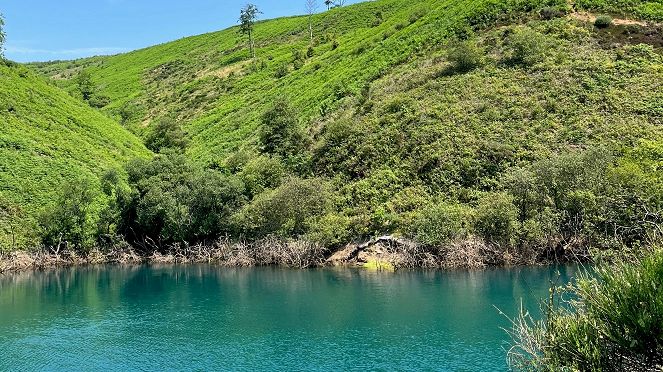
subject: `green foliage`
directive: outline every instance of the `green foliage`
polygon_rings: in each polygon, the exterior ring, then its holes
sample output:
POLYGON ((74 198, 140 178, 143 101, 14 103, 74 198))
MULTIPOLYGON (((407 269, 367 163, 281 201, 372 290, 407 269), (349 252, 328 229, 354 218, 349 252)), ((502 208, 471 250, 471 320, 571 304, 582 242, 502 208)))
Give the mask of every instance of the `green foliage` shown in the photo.
MULTIPOLYGON (((214 174, 247 184, 230 227, 225 216, 217 233, 251 238, 270 233, 301 235, 331 245, 379 234, 403 232, 438 245, 457 236, 484 236, 489 244, 534 250, 537 255, 566 254, 570 242, 582 247, 603 248, 640 245, 654 233, 660 209, 660 179, 649 175, 658 173, 655 145, 661 143, 661 56, 650 45, 603 47, 603 34, 569 19, 555 18, 549 9, 567 10, 565 0, 400 1, 384 0, 362 3, 310 16, 315 30, 334 30, 310 43, 309 17, 291 17, 252 24, 256 49, 268 57, 246 62, 246 51, 237 48, 236 29, 202 35, 122 55, 34 66, 56 79, 54 84, 75 92, 77 72, 89 71, 100 95, 108 96, 111 102, 100 110, 120 118, 124 126, 149 137, 160 117, 173 117, 189 137, 184 172, 198 174, 211 167, 214 174), (267 210, 287 199, 283 181, 291 177, 327 179, 328 206, 301 219, 281 217, 267 210), (480 218, 478 224, 449 224, 449 229, 437 228, 434 221, 455 218, 451 211, 426 205, 438 199, 480 218), (588 149, 608 147, 606 161, 591 161, 588 149), (447 74, 446 55, 463 74, 447 74), (453 40, 465 40, 457 50, 443 50, 453 40), (316 47, 313 56, 302 56, 307 47, 316 47), (491 214, 490 207, 499 207, 506 215, 491 214), (373 24, 378 11, 383 19, 379 25, 373 24)), ((213 229, 196 232, 190 222, 190 181, 178 181, 173 170, 171 180, 154 179, 154 189, 129 182, 131 199, 144 204, 141 220, 131 216, 138 208, 118 208, 123 222, 110 227, 125 235, 138 223, 144 235, 163 242, 201 239, 213 229), (147 231, 149 221, 169 227, 147 231)), ((0 115, 12 119, 14 99, 0 100, 0 115)), ((134 153, 113 147, 108 158, 122 160, 134 153)), ((0 149, 24 146, 13 137, 0 149)), ((11 183, 12 196, 23 193, 17 182, 11 183)))
POLYGON ((513 203, 513 197, 504 193, 492 193, 484 196, 480 199, 475 214, 475 219, 474 228, 479 235, 488 242, 495 244, 503 248, 507 248, 513 245, 515 241, 519 227, 518 220, 518 213, 517 209, 513 203))
POLYGON ((141 243, 147 240, 153 241, 160 246, 171 243, 186 242, 197 242, 216 238, 224 234, 231 233, 230 216, 244 202, 244 186, 237 178, 225 175, 217 171, 201 169, 188 163, 183 155, 168 150, 151 160, 135 160, 126 167, 133 196, 128 205, 123 205, 125 233, 130 239, 141 243))
POLYGON ((306 143, 306 137, 299 125, 299 116, 295 110, 287 100, 280 99, 262 116, 262 125, 259 135, 261 147, 261 151, 267 154, 276 155, 286 158, 297 155, 303 150, 306 143))
POLYGON ((609 27, 612 23, 613 22, 612 17, 611 17, 607 15, 601 15, 596 18, 594 24, 597 28, 605 28, 609 27))
POLYGON ((455 204, 441 203, 437 203, 428 206, 419 211, 417 211, 411 219, 406 228, 407 235, 413 237, 417 241, 430 246, 443 246, 456 238, 462 237, 470 230, 471 216, 471 210, 466 206, 455 204))
POLYGON ((92 208, 92 203, 97 196, 91 182, 86 179, 75 179, 64 185, 52 206, 43 211, 39 218, 40 234, 43 246, 57 249, 64 248, 72 248, 77 249, 89 247, 94 232, 93 227, 95 223, 92 208))
POLYGON ((93 81, 92 82, 92 77, 90 73, 86 70, 82 70, 78 75, 76 79, 77 86, 83 100, 86 101, 90 101, 95 93, 95 85, 93 81))
POLYGON ((592 273, 587 273, 563 290, 563 298, 573 299, 567 304, 549 303, 546 312, 546 320, 534 323, 528 314, 521 314, 520 320, 514 323, 515 347, 509 354, 512 367, 524 369, 549 370, 588 370, 597 371, 657 369, 663 364, 663 256, 663 251, 659 248, 640 260, 601 266, 592 273))
POLYGON ((451 63, 454 71, 461 73, 469 72, 470 71, 481 66, 485 57, 482 49, 477 44, 475 40, 468 41, 458 42, 456 44, 452 45, 448 52, 447 57, 451 63))
POLYGON ((286 171, 284 166, 279 159, 265 155, 261 155, 251 159, 243 167, 240 173, 238 174, 244 183, 248 194, 251 197, 258 195, 267 189, 273 189, 279 186, 282 180, 286 175, 286 171))
POLYGON ((258 196, 235 216, 235 223, 250 237, 260 237, 272 234, 276 234, 284 237, 299 236, 305 234, 316 223, 318 218, 324 215, 329 209, 329 203, 328 186, 322 181, 318 179, 310 179, 290 178, 283 182, 281 186, 263 193, 258 196))
POLYGON ((617 14, 634 15, 641 18, 652 21, 663 21, 663 5, 660 1, 654 0, 579 0, 575 2, 576 7, 583 10, 597 10, 610 13, 617 14))
POLYGON ((16 209, 12 219, 0 219, 0 242, 14 242, 15 248, 33 248, 39 243, 37 220, 44 207, 52 205, 60 196, 63 185, 80 178, 95 180, 108 168, 121 168, 130 158, 148 156, 149 152, 137 138, 112 120, 37 76, 24 67, 0 65, 0 120, 2 127, 0 133, 0 197, 16 209))
POLYGON ((147 136, 145 141, 146 147, 155 152, 161 152, 167 149, 182 151, 186 148, 188 141, 186 134, 182 129, 180 124, 173 119, 169 118, 164 118, 159 120, 152 130, 147 136))
POLYGON ((544 35, 538 32, 526 28, 524 29, 517 29, 509 36, 507 44, 507 57, 506 62, 515 65, 532 66, 543 61, 552 47, 551 41, 544 35))

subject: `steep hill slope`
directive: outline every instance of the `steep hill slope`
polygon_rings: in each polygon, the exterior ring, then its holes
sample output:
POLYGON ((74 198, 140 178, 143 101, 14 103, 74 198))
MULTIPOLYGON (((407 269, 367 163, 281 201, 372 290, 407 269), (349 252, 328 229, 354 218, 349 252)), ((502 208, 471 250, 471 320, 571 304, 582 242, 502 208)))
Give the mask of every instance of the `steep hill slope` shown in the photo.
POLYGON ((491 25, 496 20, 518 19, 521 12, 565 2, 559 0, 535 1, 487 0, 478 1, 450 0, 441 1, 421 0, 414 1, 380 0, 333 10, 314 16, 315 42, 311 57, 295 69, 293 61, 293 49, 305 56, 309 42, 306 17, 283 18, 259 23, 255 31, 259 59, 256 63, 249 62, 245 39, 236 28, 194 37, 122 55, 42 66, 41 71, 59 80, 69 90, 74 90, 77 73, 83 68, 90 72, 102 95, 108 96, 112 102, 104 110, 115 114, 140 133, 143 126, 163 116, 175 116, 184 122, 193 140, 189 153, 207 164, 217 163, 252 137, 259 123, 260 116, 276 98, 286 96, 300 109, 303 118, 314 118, 333 111, 343 97, 359 93, 367 83, 388 73, 391 68, 426 53, 455 33, 465 33, 468 28, 491 25))
POLYGON ((452 238, 477 236, 500 247, 540 246, 557 249, 568 244, 608 246, 621 239, 635 245, 650 232, 637 226, 660 226, 663 213, 663 179, 659 176, 663 160, 663 67, 661 25, 653 23, 662 14, 659 1, 582 1, 572 6, 563 0, 419 0, 413 1, 379 0, 337 9, 314 16, 314 44, 308 49, 307 17, 282 18, 257 24, 258 59, 250 61, 244 40, 234 28, 116 56, 33 65, 65 89, 77 93, 76 78, 83 69, 91 74, 99 96, 109 98, 103 110, 140 135, 150 133, 153 122, 171 116, 184 126, 191 140, 186 155, 196 163, 242 179, 247 203, 222 230, 253 238, 274 232, 287 236, 306 235, 333 245, 376 234, 401 233, 436 245, 452 238), (576 12, 614 11, 618 9, 639 20, 598 28, 576 12), (261 129, 289 130, 270 137, 261 129))
POLYGON ((107 168, 120 168, 129 158, 147 156, 149 152, 136 137, 112 120, 54 86, 24 67, 0 65, 0 204, 2 208, 0 218, 0 249, 11 245, 13 228, 17 246, 25 246, 33 243, 35 217, 43 207, 50 204, 53 195, 64 181, 82 177, 94 179, 107 168))

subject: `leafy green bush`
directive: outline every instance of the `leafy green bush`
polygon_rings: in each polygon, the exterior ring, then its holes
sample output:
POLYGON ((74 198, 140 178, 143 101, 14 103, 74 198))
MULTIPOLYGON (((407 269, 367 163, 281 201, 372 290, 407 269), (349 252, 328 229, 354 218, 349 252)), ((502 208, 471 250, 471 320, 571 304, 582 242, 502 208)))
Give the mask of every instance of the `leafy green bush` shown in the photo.
POLYGON ((663 367, 663 278, 663 251, 659 248, 641 260, 602 266, 580 276, 575 284, 571 284, 563 290, 563 296, 553 296, 545 309, 546 318, 541 321, 535 321, 525 312, 514 322, 512 333, 514 337, 514 346, 508 354, 511 367, 530 370, 585 370, 590 371, 645 370, 656 370, 663 367), (561 298, 573 299, 563 305, 556 302, 561 298))
POLYGON ((157 123, 148 135, 145 141, 147 147, 154 152, 162 152, 167 149, 174 150, 183 151, 188 143, 188 139, 186 138, 186 134, 175 120, 170 118, 165 118, 158 121, 157 123))
POLYGON ((299 118, 298 114, 290 103, 283 99, 279 99, 274 104, 262 117, 262 125, 259 133, 259 137, 262 151, 267 154, 278 155, 285 158, 296 155, 302 151, 306 144, 306 137, 299 125, 299 118))
POLYGON ((506 62, 513 65, 532 66, 543 61, 547 56, 553 46, 550 41, 545 35, 527 28, 519 28, 514 30, 512 34, 508 36, 507 45, 507 57, 506 62))
POLYGON ((601 15, 596 18, 594 24, 597 28, 606 28, 610 26, 612 24, 613 20, 610 16, 606 15, 601 15))
POLYGON ((52 248, 69 248, 78 249, 90 247, 94 232, 95 218, 93 207, 93 202, 97 195, 90 180, 82 178, 66 182, 58 194, 53 205, 44 210, 38 219, 41 239, 44 246, 52 248))
POLYGON ((310 226, 309 230, 306 235, 307 240, 320 244, 327 247, 335 247, 343 245, 351 241, 352 227, 353 220, 350 217, 336 213, 327 213, 310 226))
POLYGON ((246 187, 248 195, 252 197, 261 193, 267 189, 272 189, 278 187, 286 173, 284 166, 277 158, 262 155, 248 161, 244 166, 238 175, 242 180, 246 187))
POLYGON ((406 228, 406 234, 414 238, 417 242, 432 246, 442 246, 448 243, 455 238, 465 235, 470 227, 470 222, 471 210, 466 206, 454 204, 438 203, 417 211, 411 219, 406 228))
POLYGON ((480 48, 475 40, 458 42, 451 47, 448 52, 448 58, 452 65, 454 71, 461 73, 467 72, 479 67, 483 64, 484 56, 484 51, 480 48))
POLYGON ((518 218, 518 211, 513 202, 513 197, 505 193, 489 193, 480 199, 476 209, 474 226, 476 233, 489 243, 495 244, 503 248, 507 248, 514 245, 517 235, 519 227, 518 218))
POLYGON ((275 72, 274 76, 278 79, 282 78, 288 75, 289 71, 289 66, 285 63, 280 65, 279 66, 275 72))
POLYGON ((323 216, 329 209, 329 197, 328 186, 322 181, 318 179, 310 179, 290 178, 277 188, 260 194, 249 204, 240 210, 234 217, 236 226, 248 236, 253 238, 257 238, 272 234, 276 234, 285 237, 300 236, 309 231, 319 217, 323 216))
POLYGON ((230 215, 244 203, 244 186, 236 177, 224 175, 218 171, 202 169, 188 163, 183 155, 171 151, 167 151, 151 160, 135 160, 126 167, 133 196, 126 205, 121 206, 125 220, 122 224, 128 228, 124 232, 130 240, 140 242, 149 239, 160 245, 181 242, 196 242, 208 239, 215 239, 222 235, 231 233, 230 215))

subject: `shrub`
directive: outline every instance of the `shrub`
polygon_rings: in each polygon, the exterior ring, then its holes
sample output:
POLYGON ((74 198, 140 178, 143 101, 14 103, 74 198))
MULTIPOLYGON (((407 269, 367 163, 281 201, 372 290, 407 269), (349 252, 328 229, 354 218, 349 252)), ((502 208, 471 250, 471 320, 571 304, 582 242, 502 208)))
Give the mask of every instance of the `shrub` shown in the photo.
POLYGON ((299 120, 298 115, 294 108, 284 99, 279 99, 274 104, 262 117, 262 124, 259 134, 259 138, 262 152, 267 154, 278 155, 284 158, 298 154, 304 147, 306 143, 306 137, 299 125, 299 120))
POLYGON ((160 246, 173 243, 186 242, 193 243, 232 232, 229 219, 232 212, 240 207, 244 202, 244 188, 242 182, 235 177, 222 174, 218 171, 201 169, 188 163, 183 155, 170 150, 150 160, 137 160, 130 163, 127 167, 129 183, 133 190, 133 196, 123 208, 126 210, 124 224, 130 227, 127 232, 133 234, 130 239, 140 242, 148 238, 154 241, 160 246))
POLYGON ((319 179, 310 179, 290 178, 277 188, 258 195, 252 202, 237 213, 234 218, 236 226, 250 237, 260 237, 275 234, 285 237, 297 236, 306 233, 315 222, 315 219, 325 214, 329 207, 327 185, 319 179))
POLYGON ((249 161, 243 168, 239 175, 245 185, 248 195, 252 197, 261 193, 266 189, 272 189, 279 186, 286 172, 282 163, 278 159, 269 156, 261 155, 249 161))
POLYGON ((512 333, 514 344, 509 353, 509 362, 512 367, 525 370, 590 370, 594 371, 641 370, 656 370, 663 367, 663 299, 661 291, 663 287, 663 250, 658 248, 643 259, 609 266, 601 266, 592 273, 583 273, 576 282, 563 289, 562 296, 555 296, 554 291, 548 304, 544 307, 545 320, 535 322, 526 312, 514 321, 512 333), (574 299, 561 305, 558 301, 561 297, 574 299))
POLYGON ((452 65, 454 71, 461 73, 467 72, 479 67, 483 64, 484 54, 483 50, 478 45, 475 41, 465 41, 463 42, 458 42, 451 47, 448 52, 448 58, 452 65))
POLYGON ((407 234, 420 243, 432 246, 442 246, 447 244, 455 238, 463 235, 467 232, 470 210, 466 207, 459 205, 440 203, 425 208, 417 212, 413 217, 406 228, 407 234))
POLYGON ((600 28, 607 28, 612 24, 613 20, 610 16, 606 15, 601 15, 596 18, 594 23, 595 27, 600 28))
POLYGON ((138 120, 142 115, 144 108, 140 105, 134 102, 127 102, 122 105, 118 111, 118 115, 120 116, 120 121, 122 125, 124 125, 131 121, 138 120))
POLYGON ((541 18, 541 19, 546 20, 552 20, 552 19, 561 17, 565 14, 561 10, 553 7, 545 7, 540 10, 539 14, 541 18))
POLYGON ((86 70, 81 70, 79 74, 78 74, 76 78, 76 82, 78 89, 79 93, 83 100, 88 101, 92 98, 96 90, 96 86, 92 80, 91 74, 86 70))
POLYGON ((507 63, 514 65, 532 66, 543 61, 552 47, 551 43, 545 35, 529 29, 517 29, 508 37, 507 44, 507 63))
POLYGON ((186 133, 182 130, 181 126, 173 119, 169 118, 165 118, 158 121, 157 123, 148 135, 145 141, 147 147, 154 152, 161 152, 167 149, 173 150, 182 151, 186 148, 188 141, 186 137, 186 133))
POLYGON ((312 58, 315 54, 315 50, 313 46, 311 45, 310 45, 307 50, 306 54, 307 58, 312 58))
POLYGON ((350 236, 352 228, 352 219, 344 215, 336 213, 329 213, 316 220, 316 223, 312 224, 306 236, 307 240, 329 247, 339 246, 348 243, 351 238, 350 236))
POLYGON ((70 248, 79 249, 89 246, 93 232, 93 215, 92 204, 97 195, 89 179, 82 178, 72 180, 65 183, 55 199, 55 204, 43 211, 38 220, 39 224, 42 243, 47 247, 60 248, 70 248))
POLYGON ((279 79, 285 77, 289 72, 289 68, 287 64, 281 64, 277 69, 274 76, 279 79))
POLYGON ((485 240, 490 243, 506 248, 513 245, 518 231, 518 212, 513 203, 513 198, 509 195, 505 193, 489 193, 479 200, 475 215, 475 231, 485 240))
POLYGON ((414 24, 416 22, 425 15, 427 11, 424 9, 418 9, 409 16, 409 22, 410 24, 414 24))
POLYGON ((112 102, 111 101, 110 97, 103 95, 96 93, 98 94, 93 94, 91 98, 89 100, 89 104, 91 107, 98 108, 102 108, 110 104, 112 102))

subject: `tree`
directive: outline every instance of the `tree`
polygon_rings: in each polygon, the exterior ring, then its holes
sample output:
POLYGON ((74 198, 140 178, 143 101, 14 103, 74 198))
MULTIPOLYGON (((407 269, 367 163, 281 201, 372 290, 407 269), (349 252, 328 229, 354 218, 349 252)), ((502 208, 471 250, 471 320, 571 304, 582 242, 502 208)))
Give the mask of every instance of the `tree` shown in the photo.
POLYGON ((337 1, 331 0, 325 0, 324 3, 326 7, 327 5, 327 10, 337 7, 341 7, 345 5, 345 0, 335 0, 337 1))
POLYGON ((313 41, 313 36, 312 19, 313 13, 314 15, 317 10, 318 6, 317 0, 306 0, 305 5, 306 11, 308 15, 308 22, 310 38, 311 44, 313 41))
POLYGON ((248 36, 249 40, 249 47, 252 57, 255 58, 255 47, 253 37, 253 31, 254 27, 257 17, 257 15, 262 13, 258 9, 254 4, 248 4, 243 8, 241 9, 240 14, 239 20, 240 24, 240 32, 248 36))
POLYGON ((291 105, 285 100, 281 99, 276 102, 263 116, 262 121, 262 126, 259 134, 263 152, 269 154, 278 155, 284 158, 295 155, 301 151, 304 147, 306 142, 306 138, 300 127, 297 113, 291 105))
POLYGON ((5 39, 4 26, 4 19, 2 14, 0 12, 0 58, 4 57, 3 56, 3 47, 5 39))
POLYGON ((175 120, 168 118, 164 118, 159 121, 151 132, 147 137, 145 141, 147 147, 154 152, 161 152, 165 149, 184 150, 187 144, 186 134, 175 120))
POLYGON ((97 195, 90 180, 83 178, 67 181, 57 196, 53 205, 45 210, 39 217, 42 242, 45 246, 59 250, 62 246, 66 247, 81 248, 85 247, 92 232, 89 228, 89 220, 93 213, 92 204, 97 195))
POLYGON ((84 100, 89 102, 93 96, 95 91, 95 87, 90 73, 86 70, 82 70, 78 75, 76 79, 77 84, 80 92, 83 99, 84 100))

